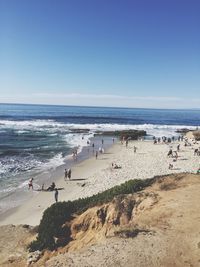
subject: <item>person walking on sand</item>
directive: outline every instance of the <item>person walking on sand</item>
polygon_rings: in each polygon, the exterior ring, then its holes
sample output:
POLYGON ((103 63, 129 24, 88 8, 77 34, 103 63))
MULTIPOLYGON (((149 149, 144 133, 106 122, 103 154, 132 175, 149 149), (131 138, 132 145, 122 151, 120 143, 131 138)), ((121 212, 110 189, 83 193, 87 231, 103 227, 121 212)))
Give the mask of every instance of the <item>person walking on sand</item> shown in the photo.
POLYGON ((97 150, 95 156, 97 160, 98 157, 98 152, 97 150))
POLYGON ((29 191, 31 187, 33 191, 33 180, 35 179, 31 178, 29 181, 28 186, 29 191))
POLYGON ((135 147, 134 145, 134 153, 136 153, 137 149, 136 145, 135 147))
POLYGON ((55 194, 54 192, 55 201, 58 202, 58 190, 59 189, 55 188, 55 194))

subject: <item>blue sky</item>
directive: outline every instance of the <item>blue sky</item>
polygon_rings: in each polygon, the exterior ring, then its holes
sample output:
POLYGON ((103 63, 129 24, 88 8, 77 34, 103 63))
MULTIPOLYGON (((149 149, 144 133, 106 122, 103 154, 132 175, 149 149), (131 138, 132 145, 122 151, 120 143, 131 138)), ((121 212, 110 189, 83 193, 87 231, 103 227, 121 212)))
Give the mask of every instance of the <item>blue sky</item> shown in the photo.
POLYGON ((25 0, 0 0, 0 103, 33 103, 79 105, 167 108, 200 108, 200 1, 196 0, 131 0, 25 0))

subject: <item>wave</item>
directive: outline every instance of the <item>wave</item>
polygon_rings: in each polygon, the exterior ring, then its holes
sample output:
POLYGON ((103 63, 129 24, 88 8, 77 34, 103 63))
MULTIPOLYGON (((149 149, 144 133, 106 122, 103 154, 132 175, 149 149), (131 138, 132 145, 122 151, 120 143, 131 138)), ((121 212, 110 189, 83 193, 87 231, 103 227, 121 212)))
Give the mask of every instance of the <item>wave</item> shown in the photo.
POLYGON ((112 124, 109 123, 105 124, 68 124, 69 129, 90 129, 91 132, 102 131, 106 131, 125 130, 143 130, 147 131, 147 134, 151 135, 160 136, 167 135, 165 136, 177 135, 176 131, 179 130, 187 128, 193 130, 194 130, 200 126, 177 125, 170 125, 150 124, 112 124))
POLYGON ((0 120, 0 128, 10 128, 22 130, 23 129, 30 129, 44 127, 52 128, 53 127, 61 127, 65 125, 65 124, 57 122, 54 120, 22 120, 24 121, 18 120, 0 120))
POLYGON ((39 164, 41 165, 36 168, 37 169, 40 171, 52 169, 52 168, 55 169, 56 167, 61 165, 65 163, 64 162, 65 159, 62 153, 59 153, 57 154, 49 160, 47 162, 39 164))
POLYGON ((88 141, 91 140, 89 139, 95 135, 93 133, 85 134, 87 133, 82 134, 76 133, 71 133, 70 135, 70 133, 65 136, 67 142, 71 148, 75 147, 78 148, 78 153, 80 153, 82 151, 83 147, 87 146, 88 145, 88 141))
POLYGON ((194 129, 200 125, 193 125, 171 124, 164 124, 140 123, 136 124, 110 123, 111 122, 105 123, 66 123, 48 119, 49 120, 26 120, 22 121, 18 120, 0 120, 0 124, 1 132, 3 128, 6 128, 19 129, 19 133, 23 133, 23 131, 29 130, 37 128, 38 129, 45 129, 45 127, 50 129, 55 128, 64 128, 68 130, 73 129, 81 129, 100 130, 98 129, 104 130, 117 129, 115 130, 128 129, 156 129, 163 128, 176 129, 189 128, 194 129))
MULTIPOLYGON (((53 157, 49 160, 45 162, 37 161, 36 159, 32 158, 28 160, 26 159, 13 158, 3 164, 4 163, 0 162, 0 173, 1 179, 0 177, 1 186, 0 191, 1 195, 1 199, 9 194, 9 195, 20 189, 26 188, 28 183, 28 178, 26 177, 29 177, 33 175, 39 174, 45 171, 54 170, 57 166, 61 166, 64 162, 65 158, 63 157, 62 153, 58 153, 53 157), (10 173, 12 173, 12 175, 7 175, 10 173), (7 176, 5 177, 6 174, 7 176)), ((36 182, 33 186, 37 189, 39 187, 36 182)))

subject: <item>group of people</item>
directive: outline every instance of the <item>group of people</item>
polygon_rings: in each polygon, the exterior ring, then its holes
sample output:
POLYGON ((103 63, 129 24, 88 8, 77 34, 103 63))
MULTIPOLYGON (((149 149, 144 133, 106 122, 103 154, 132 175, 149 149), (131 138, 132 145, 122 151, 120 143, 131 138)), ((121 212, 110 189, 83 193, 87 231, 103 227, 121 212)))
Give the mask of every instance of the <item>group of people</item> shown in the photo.
MULTIPOLYGON (((129 143, 130 137, 129 137, 125 139, 124 135, 121 139, 121 144, 123 145, 125 141, 126 148, 127 148, 129 143)), ((135 146, 133 148, 134 150, 134 152, 135 154, 138 148, 135 146)))
MULTIPOLYGON (((178 153, 180 150, 180 144, 177 145, 177 150, 173 151, 171 146, 168 152, 167 156, 173 158, 173 162, 176 162, 178 158, 178 153)), ((198 144, 197 141, 193 140, 191 140, 189 141, 187 137, 180 136, 182 137, 178 137, 178 141, 183 141, 185 147, 190 146, 192 147, 192 144, 198 144)), ((194 156, 200 156, 200 147, 198 148, 194 148, 194 156)), ((170 162, 168 167, 171 171, 173 168, 173 164, 171 163, 170 162)), ((198 174, 200 174, 200 166, 199 169, 197 171, 198 174)))
POLYGON ((65 169, 64 176, 65 181, 68 177, 70 181, 71 177, 71 169, 69 168, 70 169, 65 169))
POLYGON ((111 164, 112 168, 113 169, 121 169, 121 166, 115 163, 113 163, 111 164))
MULTIPOLYGON (((42 185, 42 189, 40 190, 45 191, 55 191, 54 195, 56 203, 58 200, 58 189, 56 187, 55 182, 51 182, 53 183, 45 190, 44 188, 44 184, 42 185)), ((28 187, 29 191, 31 188, 33 191, 33 182, 34 178, 30 178, 29 182, 28 183, 28 187)))
MULTIPOLYGON (((174 151, 173 152, 172 148, 170 148, 167 155, 169 158, 173 158, 173 162, 176 162, 178 158, 178 152, 180 149, 180 144, 178 144, 177 148, 177 152, 176 150, 174 151)), ((171 163, 169 163, 168 169, 172 170, 173 168, 173 164, 171 163)))
MULTIPOLYGON (((163 136, 161 137, 155 138, 157 137, 153 136, 153 143, 155 144, 162 143, 160 142, 165 143, 169 143, 167 144, 174 142, 175 142, 176 138, 174 136, 170 137, 163 136)), ((178 136, 177 139, 179 142, 182 141, 183 141, 183 136, 178 136)))
POLYGON ((174 158, 174 162, 175 161, 178 159, 178 152, 176 151, 174 151, 170 148, 167 155, 169 157, 174 158))

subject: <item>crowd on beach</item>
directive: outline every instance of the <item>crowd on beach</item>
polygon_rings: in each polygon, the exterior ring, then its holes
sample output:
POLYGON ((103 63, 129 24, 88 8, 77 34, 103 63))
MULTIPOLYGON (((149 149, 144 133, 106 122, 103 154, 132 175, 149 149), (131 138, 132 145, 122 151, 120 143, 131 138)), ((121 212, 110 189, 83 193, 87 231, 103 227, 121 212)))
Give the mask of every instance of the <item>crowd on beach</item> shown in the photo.
MULTIPOLYGON (((95 145, 94 141, 91 145, 90 140, 87 140, 87 145, 89 150, 89 147, 92 147, 92 150, 94 155, 97 160, 99 155, 99 154, 103 154, 105 152, 104 145, 104 139, 102 139, 101 142, 101 146, 99 146, 99 148, 95 150, 96 145, 95 145)), ((55 182, 51 182, 53 183, 48 187, 45 190, 44 185, 45 184, 42 184, 41 191, 48 191, 50 192, 55 191, 55 200, 57 203, 58 199, 58 188, 56 188, 55 182)), ((72 171, 71 168, 69 168, 64 170, 64 181, 71 180, 72 171)), ((74 149, 72 153, 72 157, 74 161, 77 161, 78 157, 78 149, 74 149)), ((33 182, 34 178, 30 178, 28 183, 28 187, 29 191, 31 188, 33 191, 33 182)), ((112 139, 113 145, 115 140, 113 137, 112 139)), ((114 168, 117 168, 117 166, 116 164, 114 168)), ((81 138, 84 139, 84 136, 81 138)))
MULTIPOLYGON (((192 139, 188 139, 186 136, 170 137, 157 137, 157 138, 154 136, 152 141, 154 145, 162 144, 166 144, 169 148, 167 153, 166 156, 166 162, 168 165, 168 169, 171 170, 176 170, 176 164, 179 159, 179 153, 182 152, 184 147, 189 147, 194 150, 194 156, 200 156, 200 145, 198 148, 198 142, 192 139)), ((95 149, 97 145, 95 145, 94 141, 91 145, 90 141, 88 141, 87 142, 88 147, 91 147, 93 152, 93 156, 97 159, 98 159, 99 155, 104 153, 105 152, 104 147, 104 141, 102 138, 101 143, 101 145, 96 149, 95 149)), ((55 200, 57 203, 58 199, 58 189, 53 181, 50 186, 45 189, 43 184, 41 192, 42 191, 47 191, 54 192, 55 200)), ((72 170, 69 168, 64 170, 64 180, 66 181, 70 181, 71 179, 72 174, 72 170)), ((112 162, 111 166, 111 170, 120 169, 124 166, 123 165, 118 163, 112 162)), ((126 148, 130 148, 129 147, 130 138, 128 138, 122 137, 121 142, 122 146, 124 143, 126 148)), ((77 160, 78 154, 77 149, 75 149, 72 154, 72 159, 77 160)), ((133 148, 133 154, 137 153, 138 149, 139 149, 135 144, 131 144, 131 148, 133 148)), ((33 179, 32 177, 29 181, 28 186, 29 189, 33 189, 33 179)), ((200 167, 199 167, 196 172, 200 174, 200 167)), ((113 137, 113 144, 114 142, 115 141, 113 137)))

